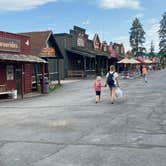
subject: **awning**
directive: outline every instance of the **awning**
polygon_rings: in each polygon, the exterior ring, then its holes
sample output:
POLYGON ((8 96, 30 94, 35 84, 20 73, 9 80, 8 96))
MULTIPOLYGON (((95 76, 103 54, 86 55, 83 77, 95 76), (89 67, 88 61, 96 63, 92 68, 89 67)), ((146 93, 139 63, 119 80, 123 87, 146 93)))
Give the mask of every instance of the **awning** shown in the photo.
POLYGON ((95 58, 96 55, 94 54, 89 53, 84 51, 72 49, 67 49, 67 51, 73 53, 87 57, 94 58, 95 58))
POLYGON ((35 63, 33 62, 40 63, 47 63, 47 62, 39 57, 30 55, 18 54, 0 54, 0 60, 9 61, 15 61, 24 62, 28 62, 35 63))

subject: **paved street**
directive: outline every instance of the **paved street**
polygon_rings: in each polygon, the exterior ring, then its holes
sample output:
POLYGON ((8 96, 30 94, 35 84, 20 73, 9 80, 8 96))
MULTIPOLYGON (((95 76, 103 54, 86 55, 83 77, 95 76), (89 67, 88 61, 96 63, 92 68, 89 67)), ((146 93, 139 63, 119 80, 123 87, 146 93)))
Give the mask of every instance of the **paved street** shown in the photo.
POLYGON ((95 97, 93 89, 93 80, 86 80, 64 83, 62 87, 51 94, 43 96, 8 102, 0 102, 0 166, 166 166, 166 78, 166 70, 162 70, 150 74, 148 78, 148 83, 144 83, 142 79, 126 80, 121 80, 121 86, 124 92, 124 99, 117 101, 113 106, 110 102, 108 88, 102 88, 102 99, 101 103, 95 104, 95 97))

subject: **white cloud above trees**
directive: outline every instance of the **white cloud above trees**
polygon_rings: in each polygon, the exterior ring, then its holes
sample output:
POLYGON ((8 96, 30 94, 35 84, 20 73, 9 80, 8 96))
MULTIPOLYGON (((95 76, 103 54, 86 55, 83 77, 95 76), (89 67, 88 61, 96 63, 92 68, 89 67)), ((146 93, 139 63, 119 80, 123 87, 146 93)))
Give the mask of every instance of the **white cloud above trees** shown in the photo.
POLYGON ((146 47, 149 49, 146 51, 149 51, 151 43, 152 40, 155 47, 155 51, 159 51, 159 33, 158 35, 159 27, 160 25, 158 20, 154 18, 152 18, 147 21, 148 25, 148 29, 146 31, 146 40, 147 38, 146 47))
MULTIPOLYGON (((6 0, 4 1, 0 1, 0 11, 16 11, 27 10, 38 7, 39 6, 43 5, 50 2, 55 2, 59 0, 6 0)), ((136 9, 140 9, 140 1, 138 0, 96 0, 101 8, 107 9, 118 8, 127 8, 136 9)), ((66 2, 71 2, 75 0, 73 0, 60 0, 66 2)))
POLYGON ((51 2, 55 2, 58 0, 3 0, 5 1, 0 1, 0 11, 18 11, 31 9, 45 4, 51 2))
POLYGON ((140 9, 140 4, 139 0, 100 0, 99 2, 100 4, 98 5, 102 8, 109 9, 124 8, 139 9, 140 9))

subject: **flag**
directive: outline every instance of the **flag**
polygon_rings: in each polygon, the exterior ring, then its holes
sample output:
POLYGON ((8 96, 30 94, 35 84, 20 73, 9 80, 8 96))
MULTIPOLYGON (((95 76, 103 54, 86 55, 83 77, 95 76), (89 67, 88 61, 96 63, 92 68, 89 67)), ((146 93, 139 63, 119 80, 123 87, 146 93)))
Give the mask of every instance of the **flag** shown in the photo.
POLYGON ((110 57, 112 57, 116 58, 117 56, 116 49, 111 45, 110 44, 109 49, 110 57))

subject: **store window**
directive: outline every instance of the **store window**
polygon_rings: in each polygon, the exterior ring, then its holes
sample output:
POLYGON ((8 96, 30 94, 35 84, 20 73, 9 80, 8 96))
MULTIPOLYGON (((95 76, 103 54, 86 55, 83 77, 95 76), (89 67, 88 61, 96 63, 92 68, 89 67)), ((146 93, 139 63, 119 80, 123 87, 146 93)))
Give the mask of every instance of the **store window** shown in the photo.
POLYGON ((14 80, 14 69, 13 65, 7 65, 6 69, 7 79, 8 80, 14 80))

